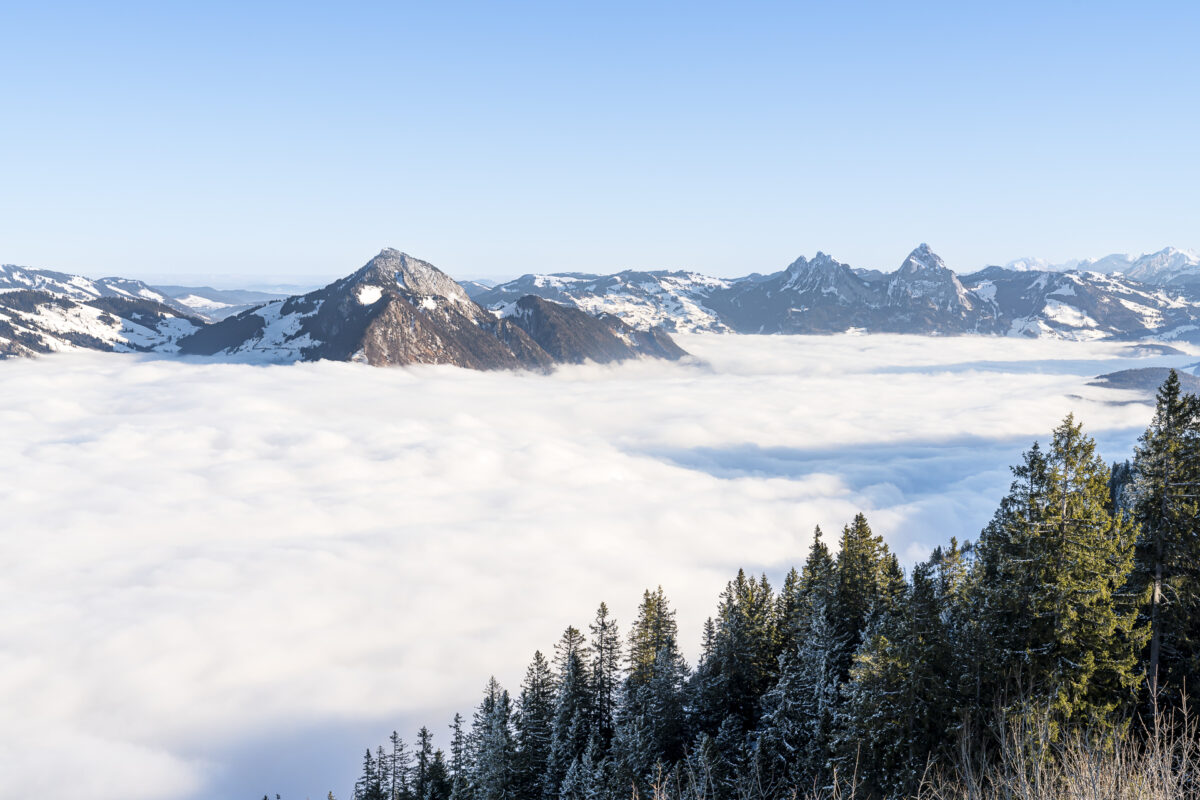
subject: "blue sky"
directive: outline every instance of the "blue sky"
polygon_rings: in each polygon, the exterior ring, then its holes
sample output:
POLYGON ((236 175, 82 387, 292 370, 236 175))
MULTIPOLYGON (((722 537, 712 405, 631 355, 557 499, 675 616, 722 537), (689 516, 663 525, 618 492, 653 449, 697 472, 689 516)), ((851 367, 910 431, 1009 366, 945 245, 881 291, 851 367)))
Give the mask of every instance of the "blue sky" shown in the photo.
POLYGON ((506 276, 529 271, 694 268, 723 276, 771 270, 821 249, 855 265, 893 269, 917 242, 928 241, 958 270, 1029 255, 1055 259, 1200 245, 1200 63, 1194 45, 1200 22, 1196 4, 903 4, 645 3, 209 4, 4 4, 0 25, 0 262, 159 280, 208 278, 223 283, 334 277, 360 265, 385 245, 429 259, 457 277, 506 276))

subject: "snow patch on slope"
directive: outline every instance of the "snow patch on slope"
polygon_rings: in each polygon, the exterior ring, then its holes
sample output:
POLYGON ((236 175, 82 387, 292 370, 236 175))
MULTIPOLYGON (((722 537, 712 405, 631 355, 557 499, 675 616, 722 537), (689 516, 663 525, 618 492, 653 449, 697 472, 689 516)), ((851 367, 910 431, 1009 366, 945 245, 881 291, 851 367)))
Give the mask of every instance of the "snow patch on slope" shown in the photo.
POLYGON ((383 288, 372 285, 364 285, 357 288, 356 293, 356 298, 360 304, 367 305, 371 305, 378 301, 383 295, 383 288))

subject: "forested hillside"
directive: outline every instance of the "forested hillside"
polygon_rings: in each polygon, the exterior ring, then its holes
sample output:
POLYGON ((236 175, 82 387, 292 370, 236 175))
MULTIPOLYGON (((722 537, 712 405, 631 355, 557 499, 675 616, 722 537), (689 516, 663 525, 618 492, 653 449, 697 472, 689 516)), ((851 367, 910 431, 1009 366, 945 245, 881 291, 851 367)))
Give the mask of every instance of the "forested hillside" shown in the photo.
POLYGON ((850 785, 859 797, 910 797, 934 775, 965 769, 964 758, 981 771, 1007 749, 1013 730, 1046 744, 1082 741, 1110 755, 1143 739, 1146 719, 1171 720, 1200 674, 1200 542, 1196 529, 1200 476, 1200 406, 1172 374, 1159 390, 1155 415, 1131 462, 1108 467, 1078 421, 1067 416, 1044 446, 1034 443, 1014 468, 1012 487, 975 543, 950 540, 908 573, 860 513, 829 544, 819 528, 806 558, 779 586, 740 572, 724 587, 715 615, 706 622, 698 664, 685 663, 670 602, 661 588, 646 591, 634 620, 622 631, 602 602, 589 625, 564 631, 549 656, 535 652, 522 685, 511 692, 490 679, 470 720, 454 717, 448 753, 434 749, 430 730, 422 728, 411 748, 395 733, 387 745, 366 752, 356 800, 617 800, 637 796, 712 798, 788 798, 850 785))

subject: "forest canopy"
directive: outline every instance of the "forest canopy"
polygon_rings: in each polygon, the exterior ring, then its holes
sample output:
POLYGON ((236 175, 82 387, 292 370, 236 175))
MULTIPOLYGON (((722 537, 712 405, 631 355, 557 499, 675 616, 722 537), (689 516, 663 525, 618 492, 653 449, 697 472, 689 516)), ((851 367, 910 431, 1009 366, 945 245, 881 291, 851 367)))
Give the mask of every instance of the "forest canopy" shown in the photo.
POLYGON ((949 541, 907 572, 861 512, 841 529, 832 548, 819 527, 802 565, 789 571, 780 586, 741 571, 725 585, 715 613, 705 624, 699 660, 693 667, 682 656, 674 612, 662 588, 648 589, 624 634, 603 602, 586 628, 567 627, 548 656, 536 651, 515 695, 490 678, 470 721, 454 716, 448 753, 434 748, 432 732, 422 727, 411 747, 395 732, 387 745, 366 751, 354 800, 614 800, 650 794, 728 800, 753 797, 776 800, 833 787, 849 775, 863 798, 913 795, 934 768, 959 764, 964 747, 985 760, 1001 749, 1011 730, 1033 730, 1050 742, 1081 736, 1111 751, 1149 714, 1180 708, 1200 672, 1200 540, 1196 529, 1200 483, 1200 400, 1183 392, 1174 371, 1158 391, 1155 413, 1131 460, 1107 466, 1080 422, 1069 416, 1015 465, 1010 489, 975 542, 949 541))

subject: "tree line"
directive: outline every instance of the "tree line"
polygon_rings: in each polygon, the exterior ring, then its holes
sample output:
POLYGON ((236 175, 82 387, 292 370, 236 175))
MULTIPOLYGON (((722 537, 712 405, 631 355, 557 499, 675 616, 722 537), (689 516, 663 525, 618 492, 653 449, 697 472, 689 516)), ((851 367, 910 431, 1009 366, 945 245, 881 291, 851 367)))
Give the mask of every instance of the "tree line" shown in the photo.
POLYGON ((1011 487, 975 543, 948 542, 908 573, 861 513, 841 530, 834 553, 819 527, 802 568, 789 571, 780 587, 741 571, 725 586, 715 615, 705 623, 699 663, 690 667, 681 652, 674 613, 661 587, 644 592, 636 617, 623 635, 603 602, 586 630, 568 626, 548 657, 536 651, 515 696, 490 678, 469 722, 457 714, 450 727, 449 753, 433 748, 432 733, 422 727, 411 749, 398 735, 365 756, 354 800, 619 800, 639 796, 782 800, 852 777, 863 797, 902 797, 914 793, 932 766, 955 763, 965 742, 984 756, 1013 723, 1035 723, 1051 740, 1079 730, 1101 743, 1119 735, 1150 709, 1179 708, 1200 671, 1200 537, 1196 532, 1200 494, 1200 400, 1182 392, 1174 371, 1158 392, 1155 413, 1131 460, 1109 467, 1071 415, 1055 428, 1046 447, 1034 443, 1014 468, 1011 487))

